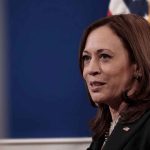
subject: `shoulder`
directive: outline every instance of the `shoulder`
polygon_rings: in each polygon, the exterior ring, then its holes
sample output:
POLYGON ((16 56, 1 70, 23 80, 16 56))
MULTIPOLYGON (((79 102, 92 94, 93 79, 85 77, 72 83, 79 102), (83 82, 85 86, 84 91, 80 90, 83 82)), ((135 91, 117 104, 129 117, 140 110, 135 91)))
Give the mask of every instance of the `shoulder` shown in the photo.
MULTIPOLYGON (((147 110, 138 120, 133 123, 133 128, 137 128, 140 133, 140 128, 143 132, 145 129, 148 133, 148 130, 150 133, 150 110, 147 110)), ((132 127, 132 124, 131 125, 132 127)))
POLYGON ((147 112, 143 114, 139 120, 139 121, 136 122, 134 127, 133 129, 133 133, 131 137, 127 139, 129 140, 128 141, 126 145, 125 150, 133 149, 138 150, 136 149, 143 150, 149 150, 150 146, 150 139, 149 141, 150 137, 150 111, 147 111, 147 112))
POLYGON ((142 120, 144 120, 143 127, 144 132, 145 130, 145 134, 150 136, 150 110, 146 112, 141 119, 142 120), (146 117, 145 118, 145 116, 146 116, 146 117))
POLYGON ((142 121, 144 125, 145 123, 145 126, 149 127, 150 129, 150 110, 147 110, 140 119, 141 123, 142 121), (147 126, 148 124, 149 126, 147 126))
POLYGON ((142 145, 143 142, 143 145, 148 145, 150 148, 150 139, 149 141, 150 137, 150 110, 149 110, 147 111, 146 111, 140 119, 139 122, 142 122, 139 127, 137 132, 137 136, 134 136, 139 138, 137 139, 140 139, 142 145))

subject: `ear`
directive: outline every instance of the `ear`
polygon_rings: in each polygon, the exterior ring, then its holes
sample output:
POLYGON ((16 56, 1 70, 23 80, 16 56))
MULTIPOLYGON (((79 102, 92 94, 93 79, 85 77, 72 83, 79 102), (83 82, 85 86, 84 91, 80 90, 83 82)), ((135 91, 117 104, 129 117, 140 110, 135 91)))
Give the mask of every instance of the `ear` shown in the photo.
POLYGON ((138 64, 133 64, 133 69, 134 71, 133 78, 139 81, 140 81, 142 77, 142 74, 141 69, 136 65, 138 64))

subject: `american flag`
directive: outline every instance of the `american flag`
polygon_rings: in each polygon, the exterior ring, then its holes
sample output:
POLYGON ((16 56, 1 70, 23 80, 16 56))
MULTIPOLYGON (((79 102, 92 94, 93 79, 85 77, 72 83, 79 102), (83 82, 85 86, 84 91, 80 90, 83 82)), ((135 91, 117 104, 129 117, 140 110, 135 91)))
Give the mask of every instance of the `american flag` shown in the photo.
POLYGON ((110 0, 108 14, 109 15, 121 14, 125 14, 132 13, 137 14, 144 17, 145 19, 149 20, 149 4, 150 0, 110 0))

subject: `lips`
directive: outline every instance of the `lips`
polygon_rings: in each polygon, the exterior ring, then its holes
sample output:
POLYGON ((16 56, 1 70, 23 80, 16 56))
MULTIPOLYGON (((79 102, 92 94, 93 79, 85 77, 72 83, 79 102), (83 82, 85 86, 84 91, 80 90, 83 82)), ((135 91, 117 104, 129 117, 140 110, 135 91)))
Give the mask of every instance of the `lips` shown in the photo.
POLYGON ((90 86, 100 86, 106 84, 105 82, 95 81, 91 81, 90 84, 90 86))
POLYGON ((101 87, 102 89, 102 86, 106 84, 106 82, 96 81, 91 81, 89 84, 91 90, 94 92, 98 91, 101 87))

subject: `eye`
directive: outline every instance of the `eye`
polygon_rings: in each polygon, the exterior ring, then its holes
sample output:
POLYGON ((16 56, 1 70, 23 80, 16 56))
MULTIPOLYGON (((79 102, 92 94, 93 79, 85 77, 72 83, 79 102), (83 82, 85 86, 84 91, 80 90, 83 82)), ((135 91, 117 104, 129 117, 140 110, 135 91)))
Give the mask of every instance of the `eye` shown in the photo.
POLYGON ((113 57, 108 54, 102 53, 104 54, 100 54, 99 58, 100 56, 100 60, 101 59, 105 61, 106 61, 112 58, 113 57))
POLYGON ((90 61, 91 57, 88 55, 83 55, 82 58, 82 62, 84 63, 88 63, 86 62, 90 61))

